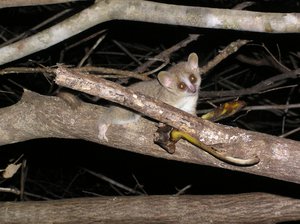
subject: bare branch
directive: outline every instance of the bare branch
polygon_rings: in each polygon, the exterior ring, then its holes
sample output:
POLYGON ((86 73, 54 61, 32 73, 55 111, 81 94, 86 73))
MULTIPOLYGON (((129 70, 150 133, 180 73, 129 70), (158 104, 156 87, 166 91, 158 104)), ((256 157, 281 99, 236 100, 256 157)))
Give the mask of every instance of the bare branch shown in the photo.
POLYGON ((219 53, 212 61, 208 62, 208 64, 200 68, 200 74, 206 73, 208 71, 214 67, 230 55, 234 53, 239 50, 239 48, 246 44, 250 42, 249 40, 238 40, 231 43, 225 48, 219 52, 219 53))
MULTIPOLYGON (((138 74, 134 72, 121 70, 117 69, 107 68, 101 67, 85 66, 87 67, 75 68, 72 70, 76 71, 89 73, 94 72, 92 73, 112 74, 110 75, 98 75, 105 78, 114 78, 118 77, 115 75, 118 75, 126 77, 131 77, 136 78, 142 80, 150 80, 152 79, 148 77, 143 74, 138 74)), ((50 67, 42 68, 38 68, 18 67, 13 67, 9 68, 6 68, 2 70, 0 70, 0 74, 4 74, 23 73, 48 73, 55 74, 56 70, 56 68, 48 68, 50 67)))
POLYGON ((221 29, 225 29, 272 33, 298 33, 300 29, 300 18, 299 14, 293 13, 267 13, 238 10, 219 9, 183 6, 136 0, 113 0, 109 1, 99 1, 90 7, 62 22, 54 26, 26 39, 4 47, 0 49, 0 65, 13 61, 38 51, 43 50, 100 23, 113 20, 127 20, 148 22, 166 24, 221 29))
POLYGON ((196 195, 173 196, 131 196, 86 198, 79 198, 41 202, 0 202, 0 223, 23 223, 25 219, 27 223, 35 223, 41 220, 51 223, 156 223, 259 223, 263 224, 297 220, 300 220, 300 200, 285 197, 262 193, 247 193, 249 194, 230 195, 194 196, 196 195))
POLYGON ((144 194, 138 191, 123 185, 124 184, 119 183, 114 180, 111 179, 107 177, 102 174, 94 172, 85 168, 82 168, 82 169, 91 174, 108 182, 113 185, 118 186, 118 187, 127 191, 130 193, 133 193, 139 195, 144 195, 144 194))
POLYGON ((15 1, 7 0, 1 0, 0 3, 0 8, 14 7, 27 6, 39 5, 56 4, 68 2, 77 1, 88 1, 86 0, 13 0, 15 1))
MULTIPOLYGON (((195 34, 190 34, 187 38, 176 44, 168 49, 165 50, 159 54, 154 57, 154 59, 163 60, 165 63, 161 66, 164 66, 169 63, 170 54, 188 45, 189 43, 198 39, 199 35, 195 34)), ((145 72, 147 68, 151 66, 155 61, 156 60, 150 60, 136 68, 134 71, 136 71, 139 73, 145 72)), ((159 68, 154 70, 149 73, 144 73, 144 75, 151 74, 157 71, 162 68, 160 66, 159 68)))
POLYGON ((277 84, 280 81, 291 78, 294 79, 298 78, 298 77, 300 73, 300 69, 296 69, 296 70, 286 72, 272 77, 263 81, 252 87, 244 89, 238 90, 218 91, 209 92, 207 91, 201 91, 201 97, 222 97, 231 96, 229 97, 236 96, 241 96, 246 95, 257 94, 267 89, 273 88, 277 86, 277 84))
MULTIPOLYGON (((297 183, 300 183, 300 151, 298 150, 300 143, 295 141, 290 140, 259 133, 247 131, 210 122, 194 116, 148 97, 109 81, 90 76, 77 74, 63 68, 59 68, 57 72, 56 82, 60 85, 94 95, 116 102, 140 112, 150 117, 165 123, 178 129, 198 139, 206 144, 225 151, 227 155, 239 158, 252 158, 255 154, 261 159, 260 163, 254 166, 248 167, 237 167, 217 161, 201 151, 200 149, 192 148, 185 150, 181 149, 171 156, 165 154, 161 151, 155 151, 148 152, 146 147, 153 144, 152 139, 155 128, 146 130, 150 132, 147 141, 141 137, 141 132, 146 131, 145 127, 140 128, 140 122, 128 125, 129 126, 133 125, 138 129, 132 138, 135 139, 139 136, 138 140, 132 140, 129 147, 127 143, 120 147, 128 150, 135 150, 140 153, 145 154, 194 163, 207 165, 242 171, 297 183), (142 145, 142 149, 136 150, 140 144, 142 145)), ((130 138, 132 133, 125 131, 120 131, 124 126, 112 127, 107 131, 109 143, 101 142, 116 147, 119 141, 121 136, 130 138)))

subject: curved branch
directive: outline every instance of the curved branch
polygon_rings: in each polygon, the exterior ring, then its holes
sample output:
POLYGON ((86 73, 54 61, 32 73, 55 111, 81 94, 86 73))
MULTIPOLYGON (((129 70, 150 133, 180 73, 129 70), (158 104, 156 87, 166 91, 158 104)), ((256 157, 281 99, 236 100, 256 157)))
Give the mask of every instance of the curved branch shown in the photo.
POLYGON ((45 49, 100 23, 113 20, 127 20, 156 23, 197 27, 221 29, 226 29, 257 32, 276 33, 299 33, 300 27, 300 14, 294 13, 270 13, 254 12, 239 10, 217 9, 209 8, 182 6, 137 0, 112 0, 110 1, 99 1, 90 7, 60 23, 26 39, 4 47, 0 49, 0 65, 13 61, 38 51, 45 49))

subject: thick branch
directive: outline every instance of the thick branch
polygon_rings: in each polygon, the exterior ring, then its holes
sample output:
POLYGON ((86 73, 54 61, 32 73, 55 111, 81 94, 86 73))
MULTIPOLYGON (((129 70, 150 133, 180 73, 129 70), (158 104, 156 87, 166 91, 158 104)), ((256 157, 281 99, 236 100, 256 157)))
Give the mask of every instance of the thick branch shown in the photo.
MULTIPOLYGON (((255 154, 259 156, 261 160, 260 164, 250 167, 239 167, 227 164, 217 159, 200 149, 184 141, 177 142, 177 149, 175 153, 171 155, 153 143, 153 134, 157 129, 154 123, 148 120, 141 118, 138 122, 126 125, 112 126, 108 129, 107 135, 109 142, 102 142, 102 144, 138 153, 167 159, 211 166, 234 170, 265 176, 297 183, 300 183, 300 144, 294 141, 258 133, 246 131, 213 123, 199 119, 203 124, 196 135, 207 145, 220 143, 215 147, 224 149, 226 154, 242 158, 249 158, 255 154)), ((98 123, 99 115, 105 111, 105 109, 95 105, 82 102, 80 107, 75 110, 71 109, 64 101, 57 97, 42 96, 33 92, 25 91, 23 97, 17 104, 0 110, 0 117, 1 121, 0 132, 0 145, 10 144, 31 139, 55 137, 58 138, 76 138, 99 143, 98 137, 98 123)), ((179 114, 172 112, 174 118, 179 124, 184 123, 190 123, 186 117, 181 118, 179 114)), ((186 129, 187 133, 192 133, 199 124, 195 122, 194 125, 186 129)), ((160 107, 160 110, 165 112, 166 108, 160 107)), ((122 95, 128 99, 123 91, 122 95)), ((96 82, 95 89, 99 88, 96 82)), ((199 118, 192 118, 196 121, 199 118)))
MULTIPOLYGON (((299 142, 259 133, 247 131, 236 128, 216 124, 196 117, 158 101, 120 86, 114 83, 105 80, 90 76, 76 74, 62 68, 57 71, 56 82, 61 85, 101 97, 124 105, 140 112, 148 116, 172 126, 184 132, 193 136, 206 144, 225 151, 227 155, 240 158, 251 158, 256 154, 261 160, 259 164, 251 167, 235 167, 231 165, 218 162, 213 158, 206 155, 204 159, 202 151, 195 148, 184 151, 179 150, 171 157, 161 154, 159 156, 178 160, 227 168, 275 178, 293 182, 300 183, 300 152, 298 149, 300 146, 299 142)), ((111 141, 109 145, 114 146, 115 139, 116 135, 116 130, 120 130, 120 126, 115 129, 111 128, 108 131, 108 136, 111 141)), ((133 145, 137 142, 142 141, 142 146, 153 143, 145 142, 140 137, 133 145)), ((143 147, 139 152, 146 154, 143 147)), ((139 131, 144 132, 143 127, 139 127, 139 131)), ((153 137, 151 132, 149 138, 153 137)), ((125 145, 121 148, 127 148, 125 145)))
POLYGON ((0 203, 0 223, 38 223, 42 222, 57 223, 141 223, 263 223, 275 223, 300 219, 300 200, 262 193, 233 195, 193 196, 165 196, 113 197, 84 198, 76 199, 59 200, 43 202, 10 202, 0 203))
POLYGON ((13 61, 38 51, 45 49, 81 32, 100 23, 113 20, 127 20, 156 23, 197 27, 238 30, 258 32, 277 33, 298 33, 300 29, 300 18, 299 14, 293 13, 266 13, 237 10, 219 9, 195 7, 181 6, 147 1, 135 0, 112 0, 110 1, 99 1, 90 7, 62 22, 54 26, 26 39, 4 47, 0 49, 0 65, 13 61))

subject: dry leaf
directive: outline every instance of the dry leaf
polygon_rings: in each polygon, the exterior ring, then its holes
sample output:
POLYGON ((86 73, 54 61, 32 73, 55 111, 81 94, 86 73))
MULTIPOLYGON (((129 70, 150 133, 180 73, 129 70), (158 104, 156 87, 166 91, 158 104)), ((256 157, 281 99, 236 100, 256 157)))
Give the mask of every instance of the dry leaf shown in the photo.
POLYGON ((202 118, 208 120, 212 121, 216 121, 231 116, 241 110, 246 104, 244 101, 231 101, 233 102, 228 102, 214 109, 210 112, 202 116, 202 118))
POLYGON ((20 163, 16 165, 14 164, 9 164, 5 170, 4 174, 3 172, 3 177, 6 178, 11 178, 17 171, 20 167, 21 167, 22 163, 20 163))

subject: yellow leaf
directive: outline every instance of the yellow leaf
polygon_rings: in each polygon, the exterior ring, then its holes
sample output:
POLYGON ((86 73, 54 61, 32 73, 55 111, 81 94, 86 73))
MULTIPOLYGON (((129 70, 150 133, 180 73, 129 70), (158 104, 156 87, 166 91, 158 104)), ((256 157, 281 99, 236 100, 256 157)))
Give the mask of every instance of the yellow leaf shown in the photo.
POLYGON ((241 110, 246 104, 244 101, 231 101, 233 102, 228 102, 214 109, 210 112, 202 116, 202 118, 208 120, 212 121, 216 121, 231 116, 241 110))

